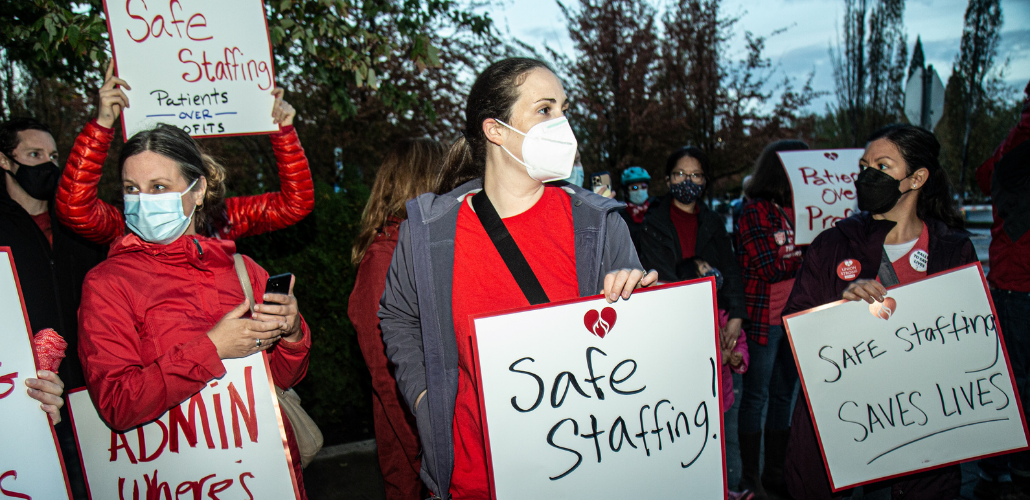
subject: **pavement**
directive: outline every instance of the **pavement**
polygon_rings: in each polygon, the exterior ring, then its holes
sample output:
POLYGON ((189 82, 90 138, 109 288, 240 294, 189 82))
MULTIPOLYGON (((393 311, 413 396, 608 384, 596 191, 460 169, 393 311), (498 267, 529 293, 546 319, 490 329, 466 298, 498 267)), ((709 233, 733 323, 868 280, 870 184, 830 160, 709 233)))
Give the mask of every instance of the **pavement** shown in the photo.
MULTIPOLYGON (((378 464, 374 439, 324 448, 304 472, 305 484, 309 500, 386 500, 381 472, 378 464)), ((735 403, 725 415, 727 475, 729 484, 734 487, 740 480, 741 463, 737 438, 737 412, 739 407, 741 382, 740 375, 734 374, 735 403)), ((977 468, 974 461, 962 465, 962 487, 960 500, 976 500, 972 493, 977 477, 977 468)), ((854 500, 862 499, 861 492, 855 493, 854 500)), ((790 500, 774 496, 773 500, 790 500)))

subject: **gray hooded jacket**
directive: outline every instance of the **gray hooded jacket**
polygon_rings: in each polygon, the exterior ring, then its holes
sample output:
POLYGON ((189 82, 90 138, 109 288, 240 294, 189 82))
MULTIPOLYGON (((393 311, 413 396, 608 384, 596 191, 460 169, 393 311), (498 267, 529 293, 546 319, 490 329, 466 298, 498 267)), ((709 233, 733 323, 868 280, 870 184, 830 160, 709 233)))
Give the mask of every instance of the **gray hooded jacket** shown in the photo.
MULTIPOLYGON (((402 394, 415 415, 423 449, 421 476, 428 488, 441 498, 448 498, 454 459, 452 427, 458 383, 458 354, 451 301, 456 225, 461 199, 468 193, 482 190, 482 178, 464 184, 444 195, 425 194, 407 203, 408 218, 400 228, 399 239, 387 277, 379 315, 387 356, 396 367, 395 377, 402 394), (426 394, 415 412, 415 401, 424 390, 426 394)), ((570 195, 573 220, 577 279, 580 296, 598 295, 603 288, 604 277, 615 269, 642 269, 626 225, 618 211, 624 205, 575 186, 566 185, 562 188, 570 195)))

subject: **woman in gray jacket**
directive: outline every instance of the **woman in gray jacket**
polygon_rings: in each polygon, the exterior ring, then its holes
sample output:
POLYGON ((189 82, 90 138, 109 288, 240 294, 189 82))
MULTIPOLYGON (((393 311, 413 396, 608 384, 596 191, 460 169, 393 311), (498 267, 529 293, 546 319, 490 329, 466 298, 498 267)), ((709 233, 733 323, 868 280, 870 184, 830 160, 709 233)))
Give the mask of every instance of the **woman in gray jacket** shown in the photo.
POLYGON ((442 195, 425 194, 407 203, 408 220, 400 227, 399 241, 387 277, 379 314, 387 355, 394 365, 399 388, 416 417, 423 447, 422 478, 438 498, 489 498, 489 490, 478 391, 475 386, 468 317, 472 315, 603 293, 609 302, 629 298, 635 288, 657 282, 657 272, 643 272, 624 221, 617 211, 622 204, 555 180, 569 177, 578 145, 566 118, 567 98, 560 81, 544 63, 533 59, 511 58, 494 63, 478 76, 467 99, 465 136, 451 147, 441 182, 442 195), (490 236, 500 231, 508 244, 503 259, 490 236))

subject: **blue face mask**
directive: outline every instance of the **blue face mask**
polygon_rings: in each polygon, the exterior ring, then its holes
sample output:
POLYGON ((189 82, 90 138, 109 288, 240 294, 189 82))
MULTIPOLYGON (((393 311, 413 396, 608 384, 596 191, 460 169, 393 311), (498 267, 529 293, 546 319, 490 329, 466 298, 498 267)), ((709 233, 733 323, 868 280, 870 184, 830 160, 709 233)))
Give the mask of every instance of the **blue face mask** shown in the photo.
POLYGON ((583 183, 585 179, 584 171, 582 165, 575 164, 572 169, 572 174, 565 180, 570 184, 580 187, 583 187, 583 183))
POLYGON ((634 191, 630 191, 629 196, 629 201, 636 205, 643 205, 647 201, 648 197, 648 191, 646 188, 634 191))
POLYGON ((712 268, 711 270, 705 273, 702 277, 706 277, 713 276, 715 277, 715 282, 717 291, 722 287, 724 280, 722 273, 718 269, 712 268))
POLYGON ((179 193, 175 192, 156 194, 124 194, 124 213, 127 226, 142 239, 148 242, 162 245, 166 245, 176 240, 184 234, 192 220, 192 216, 196 209, 187 216, 183 212, 182 197, 196 185, 198 178, 183 192, 179 193))

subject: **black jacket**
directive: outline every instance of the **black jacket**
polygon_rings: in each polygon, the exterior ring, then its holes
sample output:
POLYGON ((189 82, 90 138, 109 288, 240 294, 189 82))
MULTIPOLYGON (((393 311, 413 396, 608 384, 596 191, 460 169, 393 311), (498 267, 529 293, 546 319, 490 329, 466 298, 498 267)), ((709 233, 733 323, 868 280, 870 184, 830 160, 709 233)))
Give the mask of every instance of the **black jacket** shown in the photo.
MULTIPOLYGON (((725 229, 725 219, 699 201, 698 226, 695 249, 695 255, 704 260, 723 274, 725 282, 717 294, 719 308, 727 311, 729 318, 738 318, 749 321, 745 304, 743 279, 728 235, 725 229)), ((671 218, 671 208, 673 201, 670 194, 652 201, 644 220, 639 243, 639 257, 644 268, 658 270, 660 281, 669 282, 681 281, 676 272, 676 265, 683 259, 680 241, 671 218)))
POLYGON ((65 392, 85 385, 77 353, 77 312, 80 300, 83 281, 87 272, 106 256, 106 248, 88 241, 61 224, 54 213, 52 199, 50 205, 50 214, 53 233, 53 249, 49 244, 44 234, 26 211, 9 197, 4 184, 0 184, 0 247, 10 247, 19 279, 32 333, 47 328, 53 328, 68 342, 66 356, 59 368, 59 375, 65 384, 65 392))
MULTIPOLYGON (((897 223, 891 221, 874 219, 868 212, 861 212, 840 221, 834 227, 819 234, 809 247, 784 311, 784 316, 842 299, 843 291, 854 281, 846 281, 837 276, 836 267, 845 259, 855 259, 862 265, 857 279, 870 280, 877 278, 886 236, 897 223)), ((799 397, 794 410, 784 472, 789 490, 794 497, 817 500, 841 499, 846 492, 832 493, 825 470, 823 458, 805 397, 799 397)), ((974 246, 965 230, 949 227, 938 219, 924 219, 929 234, 927 276, 978 261, 974 246)), ((961 478, 959 466, 950 466, 879 482, 876 486, 891 485, 892 498, 909 498, 918 500, 927 499, 954 498, 958 494, 961 478)))

